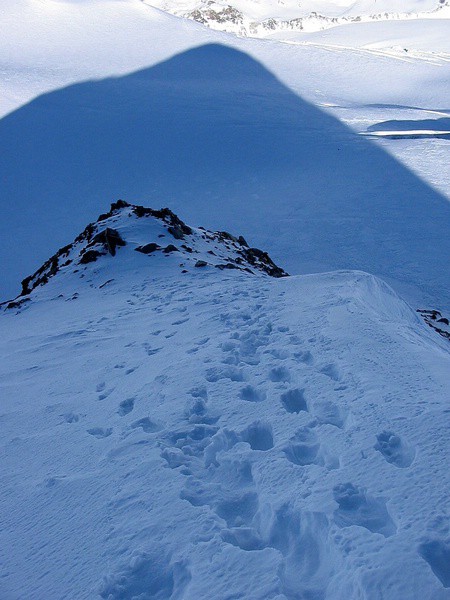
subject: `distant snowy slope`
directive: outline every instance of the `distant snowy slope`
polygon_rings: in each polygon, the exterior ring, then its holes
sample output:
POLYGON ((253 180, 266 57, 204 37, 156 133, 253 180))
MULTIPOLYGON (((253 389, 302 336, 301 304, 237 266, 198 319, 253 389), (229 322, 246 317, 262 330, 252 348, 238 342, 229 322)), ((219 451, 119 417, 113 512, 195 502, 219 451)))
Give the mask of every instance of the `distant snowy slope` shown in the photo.
MULTIPOLYGON (((105 252, 94 261, 68 265, 31 293, 32 301, 0 313, 0 407, 2 467, 0 505, 0 598, 7 600, 111 599, 144 598, 188 600, 239 597, 245 600, 291 600, 299 598, 390 600, 448 600, 450 583, 446 562, 450 552, 448 502, 449 344, 421 322, 416 313, 379 279, 357 271, 274 279, 263 273, 194 266, 185 253, 186 273, 180 272, 178 252, 136 253, 135 245, 157 238, 160 244, 205 244, 199 255, 213 262, 236 258, 232 238, 209 240, 217 256, 209 255, 201 230, 176 224, 172 217, 139 216, 127 206, 102 219, 93 229, 93 237, 114 227, 127 244, 110 251, 113 233, 84 250, 105 252)), ((74 259, 81 245, 68 250, 74 259)))
POLYGON ((449 16, 449 0, 308 0, 301 2, 292 0, 142 0, 147 4, 163 9, 173 14, 191 19, 218 30, 231 32, 243 36, 265 37, 273 34, 278 35, 285 31, 317 31, 344 24, 376 21, 401 20, 422 17, 438 17, 444 14, 449 16))

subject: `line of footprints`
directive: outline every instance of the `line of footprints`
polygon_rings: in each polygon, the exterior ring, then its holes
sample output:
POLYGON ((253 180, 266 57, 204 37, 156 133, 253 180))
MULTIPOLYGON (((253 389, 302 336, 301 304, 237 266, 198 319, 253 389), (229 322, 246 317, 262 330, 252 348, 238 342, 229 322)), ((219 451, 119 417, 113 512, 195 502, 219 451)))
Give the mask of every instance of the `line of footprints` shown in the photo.
MULTIPOLYGON (((261 404, 274 397, 263 388, 268 381, 276 385, 280 406, 289 414, 307 413, 311 421, 299 427, 281 449, 285 459, 304 469, 314 464, 326 470, 339 469, 339 458, 329 453, 319 434, 320 425, 328 424, 345 431, 347 415, 344 410, 329 400, 317 401, 310 407, 304 389, 292 386, 290 372, 286 366, 289 357, 314 370, 315 360, 310 351, 301 349, 302 342, 285 327, 274 328, 257 304, 251 314, 244 311, 229 312, 219 316, 230 337, 220 345, 223 355, 220 364, 207 363, 204 384, 192 389, 183 419, 184 425, 173 431, 168 431, 147 417, 131 422, 128 427, 155 435, 167 466, 178 471, 186 478, 180 497, 195 507, 208 507, 216 519, 217 531, 224 541, 247 552, 271 547, 282 554, 282 567, 279 571, 282 591, 288 599, 324 593, 331 575, 331 548, 327 541, 330 527, 329 519, 324 513, 301 511, 291 501, 275 508, 260 502, 253 467, 264 452, 278 452, 271 424, 265 419, 256 419, 238 431, 219 426, 221 415, 210 406, 208 388, 217 384, 222 388, 228 384, 242 402, 261 404), (265 371, 259 371, 266 358, 270 362, 265 371), (249 384, 250 376, 259 381, 260 385, 249 384), (293 349, 291 353, 285 350, 287 339, 293 349), (276 340, 281 334, 283 343, 276 347, 276 340)), ((333 517, 335 525, 340 528, 357 525, 387 537, 396 534, 396 528, 383 500, 368 495, 364 489, 352 483, 340 483, 333 488, 333 497, 337 504, 333 517)), ((374 447, 389 463, 398 468, 408 468, 414 460, 415 450, 391 431, 383 431, 377 435, 374 447)), ((438 541, 434 538, 421 544, 418 550, 445 587, 450 587, 450 576, 443 565, 450 563, 450 545, 444 540, 438 541)), ((345 389, 337 365, 329 364, 315 369, 332 380, 336 390, 345 389)), ((123 417, 131 415, 136 399, 130 398, 120 402, 117 413, 123 417)), ((112 428, 91 428, 87 432, 98 439, 111 436, 112 428)), ((96 390, 101 400, 112 392, 101 383, 96 390)), ((196 353, 206 343, 203 338, 190 352, 196 353)), ((79 420, 76 414, 65 415, 67 423, 79 420)))

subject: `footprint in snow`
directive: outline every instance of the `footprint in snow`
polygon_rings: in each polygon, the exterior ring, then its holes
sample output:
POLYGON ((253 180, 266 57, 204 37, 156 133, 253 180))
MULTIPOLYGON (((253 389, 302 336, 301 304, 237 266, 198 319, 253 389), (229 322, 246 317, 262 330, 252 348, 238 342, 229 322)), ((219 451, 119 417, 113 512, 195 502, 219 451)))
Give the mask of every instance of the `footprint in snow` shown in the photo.
POLYGON ((145 417, 132 423, 130 427, 133 429, 141 428, 146 433, 153 433, 157 432, 161 430, 161 428, 158 424, 151 421, 149 417, 145 417))
POLYGON ((341 374, 336 364, 330 363, 320 368, 320 372, 329 378, 336 382, 337 382, 341 381, 341 374))
POLYGON ((433 573, 440 581, 444 588, 450 588, 450 520, 448 516, 440 515, 429 524, 427 537, 424 538, 418 548, 419 555, 428 563, 433 573))
POLYGON ((173 322, 172 324, 173 326, 177 326, 185 323, 189 321, 189 317, 181 319, 180 319, 173 322))
POLYGON ((386 508, 385 502, 381 499, 377 499, 367 495, 364 489, 349 483, 337 485, 334 489, 334 498, 338 505, 338 509, 335 511, 334 516, 335 523, 340 527, 348 527, 354 525, 363 527, 374 533, 378 533, 388 537, 396 533, 396 527, 386 508))
POLYGON ((281 402, 286 411, 290 413, 299 413, 302 411, 308 411, 307 403, 304 396, 304 389, 291 389, 281 395, 281 402))
POLYGON ((162 348, 160 347, 156 348, 152 348, 148 343, 144 343, 143 346, 148 356, 152 356, 159 352, 162 348))
POLYGON ((72 412, 62 415, 66 423, 75 423, 79 421, 79 415, 75 413, 72 412))
POLYGON ((289 372, 287 368, 283 366, 279 366, 281 367, 275 367, 271 369, 269 373, 269 377, 272 382, 289 382, 291 378, 289 372))
POLYGON ((390 463, 400 468, 405 468, 410 466, 414 459, 415 453, 414 449, 407 445, 401 438, 390 431, 384 431, 377 436, 377 441, 374 448, 381 453, 388 463, 390 463))
POLYGON ((419 547, 419 553, 429 565, 434 574, 441 582, 444 588, 450 588, 450 542, 437 539, 433 539, 423 543, 419 547))
POLYGON ((128 414, 133 410, 135 401, 135 398, 129 398, 125 400, 124 400, 120 403, 118 411, 117 411, 120 416, 124 416, 128 414))
POLYGON ((241 433, 238 437, 241 440, 248 443, 253 450, 267 451, 273 448, 274 444, 272 428, 270 424, 265 421, 259 420, 252 423, 245 429, 241 433))
POLYGON ((240 399, 250 402, 260 402, 264 401, 266 397, 265 392, 257 390, 257 389, 250 385, 247 385, 240 390, 240 399))
POLYGON ((312 352, 305 350, 307 351, 299 351, 295 353, 294 352, 294 356, 298 361, 308 365, 312 365, 314 363, 314 359, 311 353, 312 352))
POLYGON ((102 439, 108 437, 112 434, 112 428, 102 428, 98 427, 96 428, 92 428, 86 431, 90 434, 98 439, 102 439))
POLYGON ((290 440, 284 451, 289 461, 298 465, 323 464, 323 458, 319 455, 320 443, 314 431, 306 427, 301 427, 290 440))
MULTIPOLYGON (((112 388, 106 389, 104 384, 101 384, 101 393, 98 394, 98 400, 101 401, 109 397, 114 390, 114 388, 112 388)), ((99 387, 98 385, 97 388, 99 387)))

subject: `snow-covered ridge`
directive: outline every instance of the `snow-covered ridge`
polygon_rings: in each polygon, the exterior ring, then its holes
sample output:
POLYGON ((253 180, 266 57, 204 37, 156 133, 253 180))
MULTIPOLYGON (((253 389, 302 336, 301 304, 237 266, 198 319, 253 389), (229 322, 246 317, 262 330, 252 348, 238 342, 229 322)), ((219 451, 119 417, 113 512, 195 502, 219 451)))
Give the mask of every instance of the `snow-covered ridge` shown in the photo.
POLYGON ((283 2, 248 0, 235 0, 230 3, 226 0, 187 0, 183 2, 174 2, 170 0, 143 0, 145 3, 175 15, 193 20, 216 30, 229 32, 244 37, 266 37, 278 32, 294 31, 303 32, 311 32, 323 30, 340 25, 363 22, 412 19, 442 16, 442 11, 450 6, 449 0, 428 1, 419 3, 399 1, 393 3, 359 2, 347 3, 312 2, 300 3, 291 1, 283 2))
POLYGON ((274 277, 283 277, 289 275, 274 263, 266 252, 250 247, 242 236, 236 237, 225 231, 212 232, 200 227, 196 229, 187 225, 168 208, 157 210, 136 205, 131 205, 122 200, 111 204, 110 211, 100 215, 95 223, 91 223, 76 238, 73 242, 61 248, 34 273, 23 280, 21 295, 6 306, 14 309, 28 300, 31 293, 37 288, 46 284, 57 274, 83 277, 90 264, 104 257, 115 257, 119 250, 125 250, 123 258, 128 265, 146 267, 150 257, 157 259, 150 264, 156 268, 155 273, 161 269, 161 259, 174 256, 175 260, 163 265, 163 273, 175 267, 183 273, 187 272, 191 267, 196 268, 214 267, 219 270, 237 270, 247 272, 251 274, 260 273, 274 277), (147 264, 143 264, 144 259, 139 260, 134 251, 145 257, 147 264))
MULTIPOLYGON (((325 600, 444 599, 450 584, 446 567, 450 544, 446 498, 450 475, 445 458, 448 446, 449 355, 438 338, 418 323, 417 316, 378 278, 357 271, 279 278, 206 268, 183 275, 174 260, 178 253, 144 255, 133 249, 144 237, 139 230, 153 226, 170 240, 163 222, 151 217, 128 217, 126 208, 101 222, 116 230, 127 244, 87 265, 76 302, 70 301, 62 272, 33 292, 39 299, 28 310, 3 312, 0 317, 0 378, 3 484, 0 506, 5 526, 0 529, 0 597, 93 600, 155 599, 186 600, 238 598, 253 600, 313 598, 325 600), (143 278, 143 266, 124 273, 128 256, 130 265, 154 263, 143 278), (121 276, 106 286, 108 279, 119 271, 121 276), (159 263, 164 276, 153 277, 159 263)), ((106 234, 111 249, 115 236, 106 234)))

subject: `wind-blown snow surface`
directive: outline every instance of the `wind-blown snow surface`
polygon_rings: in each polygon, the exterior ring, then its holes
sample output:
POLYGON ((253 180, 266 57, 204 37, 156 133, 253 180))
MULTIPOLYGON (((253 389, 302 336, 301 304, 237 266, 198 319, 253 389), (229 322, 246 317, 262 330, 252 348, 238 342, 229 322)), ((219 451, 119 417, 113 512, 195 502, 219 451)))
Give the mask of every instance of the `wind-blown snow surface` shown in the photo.
MULTIPOLYGON (((0 313, 2 476, 0 549, 1 563, 0 593, 1 599, 201 599, 296 600, 300 598, 390 600, 449 599, 449 532, 448 410, 450 357, 447 345, 383 281, 362 272, 343 272, 273 279, 265 275, 190 266, 181 273, 179 252, 142 254, 133 249, 159 230, 153 226, 137 225, 125 214, 105 222, 126 239, 127 244, 87 265, 69 266, 32 292, 30 303, 0 313)), ((199 258, 217 260, 199 247, 199 258)))
POLYGON ((158 11, 135 0, 69 2, 10 0, 2 3, 0 49, 3 82, 2 109, 10 114, 0 121, 0 139, 5 150, 0 157, 2 219, 0 223, 1 298, 15 296, 18 273, 31 273, 59 246, 72 237, 100 211, 106 199, 122 197, 135 201, 171 206, 193 222, 242 232, 292 273, 358 268, 383 276, 415 305, 448 308, 450 278, 448 272, 450 209, 447 200, 418 179, 417 175, 442 192, 449 188, 448 141, 444 139, 363 140, 342 124, 342 120, 364 134, 370 126, 394 120, 430 120, 449 116, 449 64, 445 59, 446 20, 431 21, 401 33, 401 41, 409 40, 407 55, 382 51, 383 45, 398 45, 399 31, 382 23, 368 36, 379 52, 367 52, 358 34, 358 25, 348 27, 348 48, 343 49, 329 37, 303 45, 234 38, 158 11), (416 170, 412 175, 387 153, 394 153, 416 170), (431 57, 436 46, 440 56, 431 57), (28 104, 36 95, 48 92, 28 104))

